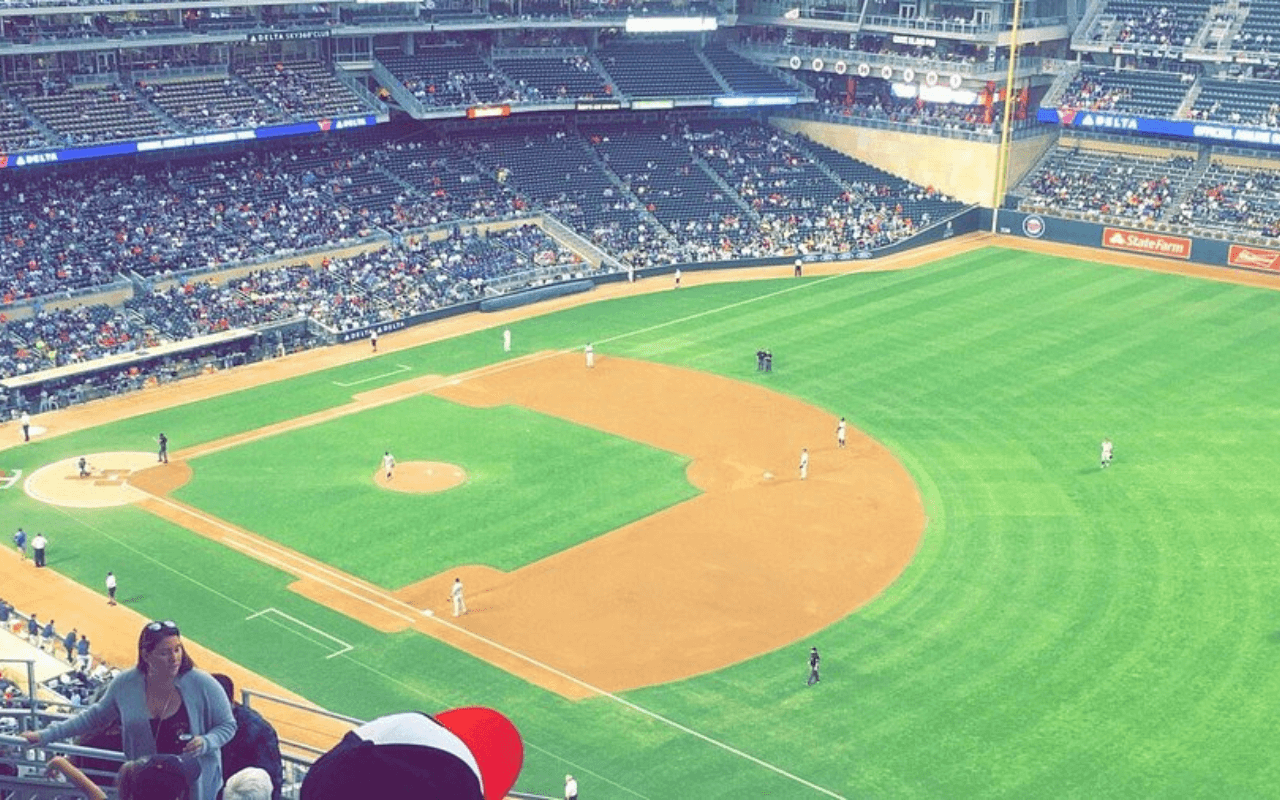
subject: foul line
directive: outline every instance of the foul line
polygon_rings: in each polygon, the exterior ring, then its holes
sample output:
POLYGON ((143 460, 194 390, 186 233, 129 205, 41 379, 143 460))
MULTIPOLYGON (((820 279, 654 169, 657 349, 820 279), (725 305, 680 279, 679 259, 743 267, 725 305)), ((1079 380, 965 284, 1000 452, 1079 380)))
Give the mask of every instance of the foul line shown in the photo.
POLYGON ((412 369, 410 366, 399 364, 397 369, 384 373, 349 382, 345 382, 331 381, 332 384, 340 387, 347 388, 369 382, 397 375, 412 369))
POLYGON ((190 515, 235 537, 236 541, 226 536, 222 539, 236 549, 285 571, 316 582, 356 600, 373 606, 381 611, 411 623, 419 618, 388 609, 382 602, 389 601, 416 612, 416 608, 384 593, 377 588, 363 585, 354 579, 304 556, 276 546, 257 538, 251 538, 228 524, 199 510, 177 503, 167 498, 147 493, 148 498, 182 513, 190 515), (337 585, 332 581, 307 571, 316 570, 355 586, 375 597, 371 598, 337 585), (272 557, 262 550, 274 550, 281 557, 272 557), (296 562, 293 566, 286 564, 286 559, 296 562))
MULTIPOLYGON (((274 614, 284 618, 295 624, 306 628, 320 635, 341 646, 342 648, 324 657, 330 659, 355 649, 352 645, 292 616, 273 607, 268 607, 245 617, 246 622, 269 614, 274 614)), ((294 631, 295 635, 319 645, 320 643, 294 631)), ((288 629, 288 627, 276 622, 282 628, 288 629)), ((268 622, 274 621, 267 617, 268 622)))

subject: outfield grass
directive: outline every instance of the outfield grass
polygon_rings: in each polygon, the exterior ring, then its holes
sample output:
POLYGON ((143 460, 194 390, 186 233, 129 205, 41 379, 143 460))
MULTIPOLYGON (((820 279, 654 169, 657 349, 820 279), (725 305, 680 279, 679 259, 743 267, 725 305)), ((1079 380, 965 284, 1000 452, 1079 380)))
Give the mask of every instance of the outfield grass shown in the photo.
MULTIPOLYGON (((608 698, 568 703, 420 635, 380 635, 286 591, 281 573, 132 510, 62 512, 4 493, 4 515, 57 531, 50 565, 98 588, 104 563, 159 564, 137 605, 147 615, 180 618, 191 636, 334 709, 365 717, 403 707, 495 706, 517 721, 530 748, 518 788, 554 795, 568 770, 579 778, 585 797, 819 797, 809 783, 846 797, 1269 797, 1280 783, 1273 757, 1280 735, 1271 717, 1280 700, 1277 547, 1280 543, 1279 373, 1273 352, 1280 337, 1280 293, 991 248, 911 271, 711 286, 611 301, 519 323, 514 329, 521 352, 594 343, 598 352, 651 359, 759 382, 843 416, 890 447, 916 477, 930 523, 916 558, 899 580, 868 606, 810 640, 702 678, 628 693, 624 699, 791 774, 791 778, 608 698), (296 633, 244 616, 269 605, 356 645, 346 656, 329 660, 296 633), (806 690, 804 657, 810 643, 823 649, 823 683, 806 690), (1107 435, 1117 444, 1114 467, 1098 469, 1098 443, 1107 435), (755 348, 773 349, 775 373, 754 372, 755 348)), ((6 452, 24 468, 92 449, 140 449, 134 439, 164 428, 178 448, 349 399, 333 382, 368 379, 371 361, 6 452)), ((502 356, 493 331, 384 357, 416 374, 461 372, 502 356)))

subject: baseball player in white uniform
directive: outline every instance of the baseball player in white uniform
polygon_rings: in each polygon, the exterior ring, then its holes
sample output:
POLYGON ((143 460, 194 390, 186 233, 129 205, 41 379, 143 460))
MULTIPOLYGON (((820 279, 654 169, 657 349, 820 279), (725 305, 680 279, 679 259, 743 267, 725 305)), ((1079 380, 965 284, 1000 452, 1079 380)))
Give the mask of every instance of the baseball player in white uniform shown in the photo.
POLYGON ((395 465, 395 460, 392 454, 387 451, 384 454, 382 461, 383 468, 387 479, 391 479, 393 476, 393 472, 395 465))
POLYGON ((836 430, 838 445, 839 448, 844 448, 846 445, 846 432, 847 427, 845 418, 841 416, 836 430))
POLYGON ((594 364, 594 350, 592 345, 589 342, 584 349, 586 366, 588 368, 593 368, 594 364))
POLYGON ((806 447, 802 451, 799 464, 800 478, 802 481, 807 479, 807 473, 809 461, 809 455, 806 447))
POLYGON ((457 617, 468 612, 466 606, 463 596, 463 585, 460 578, 456 578, 451 590, 450 598, 453 605, 453 616, 457 617))
POLYGON ((376 329, 370 331, 370 340, 372 353, 377 353, 378 349, 378 334, 376 329))
POLYGON ((1113 443, 1105 437, 1101 445, 1101 453, 1100 457, 1101 467, 1104 468, 1108 467, 1112 460, 1113 456, 1113 443))
POLYGON ((504 330, 503 335, 503 346, 504 352, 510 352, 511 348, 512 336, 509 328, 504 330))

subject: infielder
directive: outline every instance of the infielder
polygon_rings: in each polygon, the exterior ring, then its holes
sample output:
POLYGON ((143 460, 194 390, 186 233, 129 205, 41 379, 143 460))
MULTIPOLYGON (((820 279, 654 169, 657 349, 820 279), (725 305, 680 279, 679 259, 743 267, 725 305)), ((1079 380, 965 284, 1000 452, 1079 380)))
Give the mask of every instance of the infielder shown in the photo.
POLYGON ((468 612, 466 606, 463 596, 463 585, 460 578, 456 578, 451 590, 450 598, 453 605, 453 616, 457 617, 468 612))
POLYGON ((158 437, 158 462, 168 464, 168 457, 167 450, 168 440, 165 434, 161 432, 158 437))
POLYGON ((588 342, 584 350, 585 356, 586 368, 593 368, 594 364, 594 351, 593 346, 588 342))
POLYGON ((838 444, 838 448, 844 448, 846 445, 846 421, 844 417, 840 417, 836 431, 838 444))
POLYGON ((1101 453, 1100 457, 1101 467, 1105 469, 1111 463, 1113 456, 1113 443, 1105 437, 1101 444, 1101 453))
POLYGON ((394 457, 387 451, 385 451, 382 461, 383 468, 385 472, 386 479, 390 480, 393 476, 393 471, 396 463, 394 457))
POLYGON ((89 477, 90 473, 86 458, 82 456, 78 459, 79 477, 82 478, 89 477))
POLYGON ((802 481, 807 479, 807 473, 809 461, 809 456, 807 448, 803 448, 801 454, 799 466, 800 478, 802 481))

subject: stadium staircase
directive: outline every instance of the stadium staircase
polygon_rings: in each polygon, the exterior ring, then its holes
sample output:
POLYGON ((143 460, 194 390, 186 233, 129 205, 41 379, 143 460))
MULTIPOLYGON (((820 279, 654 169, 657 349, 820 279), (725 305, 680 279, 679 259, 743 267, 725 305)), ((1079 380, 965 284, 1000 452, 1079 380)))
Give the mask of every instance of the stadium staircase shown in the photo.
POLYGON ((598 151, 582 138, 580 134, 575 133, 574 140, 579 146, 586 158, 596 165, 608 179, 620 195, 634 202, 641 218, 656 231, 668 242, 674 241, 675 237, 659 219, 645 208, 645 204, 632 192, 621 178, 603 158, 598 151))
POLYGON ((136 84, 130 87, 131 92, 137 99, 138 103, 152 114, 165 122, 173 131, 186 131, 190 129, 189 125, 171 115, 142 91, 134 91, 136 84))
POLYGON ((608 86, 612 87, 613 96, 620 97, 624 96, 621 91, 616 80, 608 71, 605 67, 604 63, 600 60, 596 51, 590 51, 587 57, 589 62, 598 73, 603 76, 606 81, 608 86))
POLYGON ((404 86, 403 82, 395 77, 376 57, 372 62, 372 76, 378 81, 380 85, 387 89, 392 99, 408 114, 416 119, 424 119, 427 115, 427 110, 419 100, 404 86))
POLYGON ((1204 88, 1203 76, 1197 75, 1195 80, 1189 88, 1187 93, 1178 107, 1175 111, 1174 118, 1179 119, 1186 119, 1190 117, 1192 111, 1204 88))
POLYGON ((1064 94, 1080 72, 1080 63, 1071 63, 1058 74, 1040 101, 1040 106, 1046 108, 1055 108, 1059 106, 1064 94))
POLYGON ((1188 201, 1207 173, 1212 165, 1212 147, 1208 145, 1201 145, 1198 149, 1198 153, 1196 161, 1179 186, 1168 204, 1168 208, 1176 212, 1188 201))
POLYGON ((1106 7, 1106 0, 1091 0, 1089 6, 1080 22, 1076 27, 1072 38, 1071 49, 1077 51, 1091 49, 1096 46, 1095 39, 1099 40, 1098 44, 1109 42, 1115 35, 1111 32, 1117 21, 1116 15, 1103 13, 1106 7))
POLYGON ((741 195, 736 189, 732 186, 700 156, 694 156, 694 162, 710 179, 714 183, 724 191, 726 197, 733 201, 746 215, 756 222, 760 221, 760 216, 741 195))
POLYGON ((699 49, 694 52, 697 58, 721 87, 727 95, 735 93, 733 87, 708 58, 703 50, 699 49))

